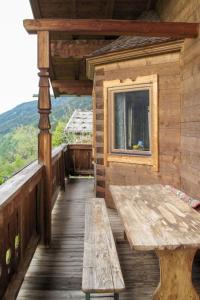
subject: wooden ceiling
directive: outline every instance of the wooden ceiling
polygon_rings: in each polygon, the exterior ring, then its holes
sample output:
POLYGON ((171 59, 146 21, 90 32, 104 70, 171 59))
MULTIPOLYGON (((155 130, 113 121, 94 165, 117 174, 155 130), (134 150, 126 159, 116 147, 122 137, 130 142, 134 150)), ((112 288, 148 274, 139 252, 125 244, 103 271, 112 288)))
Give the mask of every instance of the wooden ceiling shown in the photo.
POLYGON ((34 18, 64 18, 71 19, 69 18, 82 19, 104 19, 122 19, 129 20, 136 19, 143 11, 148 10, 154 8, 156 0, 30 0, 34 18))
MULTIPOLYGON (((52 32, 50 36, 51 38, 51 60, 50 77, 55 96, 58 96, 64 94, 91 94, 92 90, 92 84, 89 83, 86 77, 85 56, 86 56, 95 50, 104 46, 116 39, 118 37, 108 36, 73 36, 63 32, 52 32), (80 81, 80 88, 76 81, 80 81), (68 88, 70 83, 73 88, 68 88), (66 89, 64 87, 66 81, 66 89), (84 86, 84 80, 85 82, 85 89, 84 86)), ((54 19, 61 19, 65 18, 70 19, 116 19, 133 20, 138 18, 143 12, 154 8, 156 0, 30 0, 33 15, 35 19, 47 18, 54 19)))

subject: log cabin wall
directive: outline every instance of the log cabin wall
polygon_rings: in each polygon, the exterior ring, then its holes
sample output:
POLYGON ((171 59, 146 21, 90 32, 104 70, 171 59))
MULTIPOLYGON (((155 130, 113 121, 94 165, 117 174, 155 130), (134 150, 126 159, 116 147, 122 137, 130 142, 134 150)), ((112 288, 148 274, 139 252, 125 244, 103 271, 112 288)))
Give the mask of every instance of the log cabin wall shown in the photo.
POLYGON ((148 184, 159 183, 170 184, 180 189, 180 85, 181 81, 180 66, 180 53, 178 52, 143 58, 110 64, 95 68, 95 81, 94 88, 96 101, 96 105, 94 110, 96 117, 96 152, 97 174, 97 192, 105 187, 105 194, 108 206, 113 206, 112 200, 108 188, 110 184, 130 185, 141 184, 148 184), (134 79, 138 76, 152 75, 150 74, 158 74, 159 102, 159 171, 153 171, 152 166, 134 164, 109 162, 105 168, 105 181, 104 174, 97 173, 103 169, 104 160, 103 159, 103 139, 104 135, 103 120, 104 112, 103 101, 103 85, 102 80, 106 81, 118 79, 123 80, 129 78, 134 79))
POLYGON ((93 107, 94 115, 93 114, 94 122, 93 124, 94 128, 94 144, 95 150, 94 148, 95 169, 95 176, 96 184, 95 182, 96 192, 96 196, 99 197, 105 197, 105 178, 104 155, 104 112, 103 85, 103 81, 105 77, 104 74, 104 68, 99 68, 95 73, 94 85, 93 98, 94 99, 93 103, 93 107))
MULTIPOLYGON (((181 106, 181 163, 180 167, 181 181, 181 189, 190 195, 194 197, 200 198, 199 189, 200 155, 200 130, 199 132, 200 124, 200 36, 196 39, 188 39, 185 41, 184 48, 181 58, 182 74, 181 91, 182 89, 181 106)), ((161 0, 158 1, 157 9, 158 13, 163 21, 200 22, 200 0, 167 0, 169 1, 161 0)))

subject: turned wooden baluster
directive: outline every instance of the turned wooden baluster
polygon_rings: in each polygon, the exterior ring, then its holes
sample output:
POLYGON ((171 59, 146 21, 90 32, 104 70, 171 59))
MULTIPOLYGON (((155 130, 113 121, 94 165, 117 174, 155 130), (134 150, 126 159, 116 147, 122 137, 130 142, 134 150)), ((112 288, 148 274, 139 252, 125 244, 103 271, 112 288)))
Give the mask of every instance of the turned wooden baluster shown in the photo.
POLYGON ((51 209, 52 187, 52 168, 51 147, 52 149, 51 140, 51 135, 50 130, 51 126, 50 123, 49 116, 51 112, 51 101, 49 87, 49 54, 50 50, 49 45, 49 31, 39 31, 38 34, 38 69, 40 70, 39 74, 38 74, 40 78, 39 83, 39 92, 38 107, 38 111, 40 115, 39 123, 39 127, 40 131, 38 137, 38 158, 39 162, 44 164, 45 168, 45 179, 44 214, 44 240, 45 244, 49 245, 51 241, 51 209))

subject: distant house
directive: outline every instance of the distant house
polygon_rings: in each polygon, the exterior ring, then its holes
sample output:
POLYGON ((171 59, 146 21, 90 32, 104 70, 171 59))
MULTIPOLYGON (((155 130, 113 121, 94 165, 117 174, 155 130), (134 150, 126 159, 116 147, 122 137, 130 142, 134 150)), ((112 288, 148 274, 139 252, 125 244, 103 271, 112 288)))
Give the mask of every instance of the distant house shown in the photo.
POLYGON ((65 131, 66 134, 74 134, 74 142, 91 142, 92 137, 93 123, 93 112, 91 111, 89 111, 75 110, 67 124, 64 131, 65 131))

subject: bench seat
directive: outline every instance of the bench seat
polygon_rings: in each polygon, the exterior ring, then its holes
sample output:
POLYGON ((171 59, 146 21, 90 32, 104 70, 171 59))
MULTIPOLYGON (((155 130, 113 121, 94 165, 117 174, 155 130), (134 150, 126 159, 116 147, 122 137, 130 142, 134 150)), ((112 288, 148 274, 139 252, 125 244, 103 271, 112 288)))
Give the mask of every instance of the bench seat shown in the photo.
MULTIPOLYGON (((116 295, 125 289, 125 286, 114 240, 110 224, 104 198, 92 198, 86 203, 85 212, 85 227, 84 248, 83 267, 82 286, 82 290, 88 295, 92 293, 112 293, 116 295)), ((90 295, 86 298, 89 299, 90 295)))

